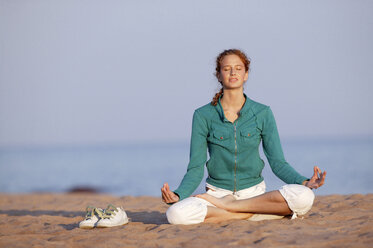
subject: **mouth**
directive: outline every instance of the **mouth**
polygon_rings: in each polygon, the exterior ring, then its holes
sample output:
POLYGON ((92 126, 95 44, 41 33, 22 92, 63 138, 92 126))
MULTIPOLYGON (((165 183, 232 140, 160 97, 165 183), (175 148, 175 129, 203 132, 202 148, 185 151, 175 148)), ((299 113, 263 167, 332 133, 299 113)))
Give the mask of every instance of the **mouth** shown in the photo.
POLYGON ((235 82, 239 80, 236 78, 230 78, 229 81, 231 82, 235 82))

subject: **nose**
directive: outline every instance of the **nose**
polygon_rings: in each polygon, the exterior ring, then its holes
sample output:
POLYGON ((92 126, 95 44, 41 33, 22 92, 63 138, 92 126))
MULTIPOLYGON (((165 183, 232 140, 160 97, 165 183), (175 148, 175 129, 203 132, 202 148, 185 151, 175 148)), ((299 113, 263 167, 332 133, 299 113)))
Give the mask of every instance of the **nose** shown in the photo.
POLYGON ((236 70, 235 69, 231 69, 231 73, 229 74, 234 75, 236 74, 236 70))

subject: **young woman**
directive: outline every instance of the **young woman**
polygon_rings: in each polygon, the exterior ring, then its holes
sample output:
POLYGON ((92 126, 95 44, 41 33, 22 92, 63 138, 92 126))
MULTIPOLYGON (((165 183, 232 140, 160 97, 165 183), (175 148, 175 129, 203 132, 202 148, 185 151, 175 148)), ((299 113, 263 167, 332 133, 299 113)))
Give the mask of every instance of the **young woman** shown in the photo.
POLYGON ((246 55, 241 51, 236 49, 230 49, 222 52, 216 59, 216 76, 222 87, 210 103, 197 109, 194 114, 193 118, 190 156, 190 160, 187 171, 180 185, 175 191, 171 191, 166 182, 161 189, 163 201, 169 204, 173 204, 166 212, 168 220, 171 224, 194 224, 204 222, 219 222, 231 219, 248 219, 255 220, 280 218, 286 215, 304 215, 312 207, 314 195, 311 189, 320 187, 324 183, 326 172, 322 173, 319 168, 315 166, 313 176, 309 179, 301 175, 290 166, 284 158, 274 117, 269 107, 251 100, 243 92, 243 86, 248 77, 250 62, 246 55), (262 142, 264 152, 274 173, 287 184, 279 190, 265 193, 265 185, 261 172, 265 164, 259 155, 259 143, 262 142), (197 197, 190 197, 203 178, 205 161, 209 175, 206 181, 206 193, 197 197), (207 149, 210 157, 207 162, 207 149))

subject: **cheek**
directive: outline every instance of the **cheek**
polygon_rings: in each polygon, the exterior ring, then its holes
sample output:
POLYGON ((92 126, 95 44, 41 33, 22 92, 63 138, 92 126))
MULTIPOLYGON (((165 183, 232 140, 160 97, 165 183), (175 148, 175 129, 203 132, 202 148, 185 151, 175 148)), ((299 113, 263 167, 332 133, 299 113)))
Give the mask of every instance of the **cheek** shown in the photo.
POLYGON ((222 79, 226 79, 230 76, 229 75, 228 73, 223 73, 221 74, 222 78, 222 79))

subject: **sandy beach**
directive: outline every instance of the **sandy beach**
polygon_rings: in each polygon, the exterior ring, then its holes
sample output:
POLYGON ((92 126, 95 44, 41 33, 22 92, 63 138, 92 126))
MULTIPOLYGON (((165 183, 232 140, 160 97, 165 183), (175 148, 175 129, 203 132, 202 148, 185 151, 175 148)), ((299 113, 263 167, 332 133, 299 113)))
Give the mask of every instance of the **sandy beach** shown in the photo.
POLYGON ((229 221, 218 224, 201 224, 185 226, 168 224, 164 214, 168 207, 160 198, 152 197, 116 197, 108 195, 80 193, 81 194, 26 194, 22 195, 0 194, 0 247, 229 247, 360 247, 371 247, 373 243, 373 194, 366 194, 317 196, 312 210, 306 216, 294 220, 286 219, 254 222, 242 220, 236 221, 229 221), (85 214, 85 206, 90 205, 105 208, 108 203, 124 207, 131 220, 129 224, 118 227, 102 229, 95 228, 90 230, 79 229, 78 224, 85 214))

